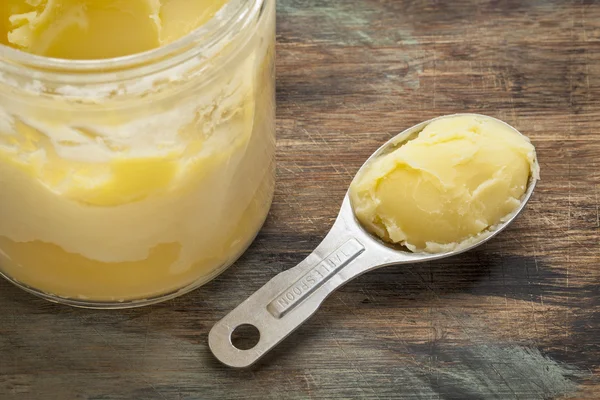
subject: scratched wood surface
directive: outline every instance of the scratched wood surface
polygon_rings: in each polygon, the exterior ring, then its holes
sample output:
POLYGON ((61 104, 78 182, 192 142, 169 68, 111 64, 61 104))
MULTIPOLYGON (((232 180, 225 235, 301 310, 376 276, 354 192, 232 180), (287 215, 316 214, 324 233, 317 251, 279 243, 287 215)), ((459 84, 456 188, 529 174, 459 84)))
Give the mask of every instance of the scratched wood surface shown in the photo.
POLYGON ((103 312, 80 310, 49 304, 0 281, 0 399, 316 399, 320 398, 411 399, 509 399, 600 398, 600 1, 522 1, 280 0, 278 7, 278 184, 271 215, 256 242, 242 259, 216 281, 185 297, 145 309, 103 312), (480 249, 455 258, 416 266, 393 267, 363 276, 330 297, 317 315, 256 367, 245 371, 228 370, 213 359, 207 347, 207 333, 213 324, 274 275, 302 260, 319 242, 332 223, 351 178, 367 156, 383 142, 406 127, 435 116, 462 111, 485 113, 505 120, 531 137, 538 150, 543 177, 525 214, 505 233, 480 249))

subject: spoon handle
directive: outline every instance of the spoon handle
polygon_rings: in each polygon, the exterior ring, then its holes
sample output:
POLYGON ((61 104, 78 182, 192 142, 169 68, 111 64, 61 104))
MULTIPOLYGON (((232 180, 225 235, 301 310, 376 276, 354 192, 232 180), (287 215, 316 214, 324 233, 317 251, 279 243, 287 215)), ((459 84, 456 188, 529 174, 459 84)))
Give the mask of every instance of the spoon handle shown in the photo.
POLYGON ((326 297, 349 280, 358 275, 355 271, 363 271, 373 264, 369 259, 365 245, 353 237, 345 237, 337 244, 331 247, 326 240, 311 254, 297 266, 277 275, 214 326, 209 335, 209 345, 214 355, 222 362, 231 367, 241 368, 250 366, 289 335, 314 314, 326 297), (231 336, 236 328, 243 325, 251 325, 258 329, 260 337, 255 347, 248 350, 241 350, 232 345, 231 336))
POLYGON ((347 196, 339 216, 330 232, 317 249, 298 265, 277 275, 214 326, 209 334, 209 346, 215 357, 228 366, 239 368, 251 366, 312 316, 327 297, 338 288, 352 279, 375 268, 400 261, 396 253, 383 251, 371 236, 361 229, 354 218, 347 196), (232 344, 231 336, 236 329, 243 325, 251 325, 258 329, 260 336, 258 343, 250 350, 240 350, 232 344))

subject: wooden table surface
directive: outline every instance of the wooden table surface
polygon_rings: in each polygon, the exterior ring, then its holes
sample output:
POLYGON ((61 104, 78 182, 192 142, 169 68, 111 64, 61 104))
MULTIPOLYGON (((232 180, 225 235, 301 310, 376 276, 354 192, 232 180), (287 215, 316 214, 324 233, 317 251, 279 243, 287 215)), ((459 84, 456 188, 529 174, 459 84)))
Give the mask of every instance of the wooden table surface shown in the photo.
POLYGON ((0 281, 0 399, 317 399, 321 398, 410 399, 507 399, 600 398, 600 1, 522 1, 280 0, 278 7, 278 183, 273 207, 264 229, 250 250, 221 277, 196 292, 160 305, 128 311, 87 311, 49 304, 0 281), (252 370, 230 370, 214 360, 207 346, 207 334, 212 325, 278 272, 294 266, 317 245, 330 227, 352 177, 367 156, 388 138, 420 121, 440 115, 464 111, 482 113, 501 118, 531 137, 538 150, 543 177, 527 210, 512 227, 484 247, 452 259, 415 266, 389 267, 359 278, 329 298, 318 314, 252 370))

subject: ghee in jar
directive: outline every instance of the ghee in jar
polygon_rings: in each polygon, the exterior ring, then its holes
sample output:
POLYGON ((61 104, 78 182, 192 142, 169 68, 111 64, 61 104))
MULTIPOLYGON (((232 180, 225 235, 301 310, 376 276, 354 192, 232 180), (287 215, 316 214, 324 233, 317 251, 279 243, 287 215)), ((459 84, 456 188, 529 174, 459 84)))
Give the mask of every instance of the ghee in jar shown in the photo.
MULTIPOLYGON (((204 283, 233 262, 251 242, 267 215, 273 191, 274 125, 274 2, 257 0, 251 2, 245 18, 255 18, 206 51, 187 49, 191 56, 179 62, 130 79, 121 79, 118 73, 93 85, 81 79, 88 71, 64 72, 71 84, 54 83, 41 67, 28 79, 4 65, 8 72, 0 78, 0 272, 15 283, 53 300, 94 307, 140 305, 187 291, 204 283), (259 16, 260 2, 268 5, 259 16)), ((0 41, 7 46, 40 56, 77 60, 94 60, 133 55, 173 43, 207 23, 226 8, 226 0, 9 0, 0 6, 0 41)))
POLYGON ((153 49, 174 41, 184 36, 210 20, 227 0, 4 0, 0 11, 0 42, 37 55, 70 59, 102 59, 129 55, 153 49))

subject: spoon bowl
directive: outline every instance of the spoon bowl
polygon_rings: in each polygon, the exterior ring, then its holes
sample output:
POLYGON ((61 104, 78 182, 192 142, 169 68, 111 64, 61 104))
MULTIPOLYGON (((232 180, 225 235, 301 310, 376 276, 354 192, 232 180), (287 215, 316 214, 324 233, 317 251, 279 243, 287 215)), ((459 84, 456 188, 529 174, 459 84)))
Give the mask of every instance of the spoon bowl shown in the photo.
MULTIPOLYGON (((475 240, 464 242, 452 251, 441 253, 412 252, 405 248, 386 243, 365 230, 355 216, 348 192, 344 198, 339 215, 327 236, 308 257, 295 267, 280 273, 221 320, 214 325, 209 334, 209 346, 215 357, 228 366, 236 368, 249 367, 283 340, 314 314, 325 299, 334 291, 356 277, 375 269, 391 265, 425 262, 453 256, 472 249, 488 241, 510 225, 523 210, 533 193, 537 180, 536 174, 531 172, 526 190, 521 198, 519 207, 497 224, 478 235, 475 240), (254 347, 242 350, 235 347, 231 338, 238 327, 249 325, 256 328, 260 336, 254 347)), ((427 125, 437 120, 462 115, 488 117, 476 114, 454 114, 440 117, 420 123, 404 131, 387 142, 371 155, 358 172, 359 175, 375 159, 396 149, 419 134, 427 125)), ((515 128, 501 121, 497 120, 517 132, 515 128)))

